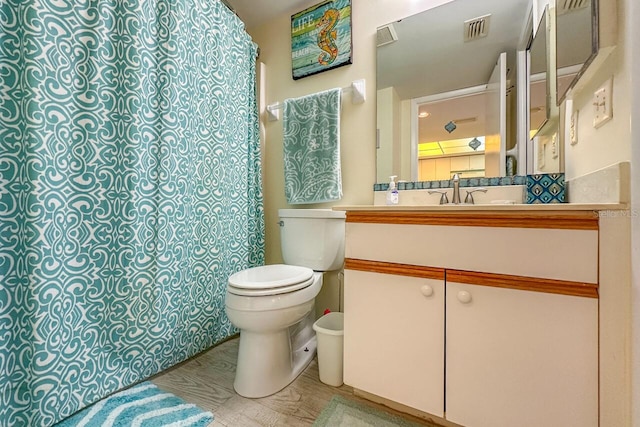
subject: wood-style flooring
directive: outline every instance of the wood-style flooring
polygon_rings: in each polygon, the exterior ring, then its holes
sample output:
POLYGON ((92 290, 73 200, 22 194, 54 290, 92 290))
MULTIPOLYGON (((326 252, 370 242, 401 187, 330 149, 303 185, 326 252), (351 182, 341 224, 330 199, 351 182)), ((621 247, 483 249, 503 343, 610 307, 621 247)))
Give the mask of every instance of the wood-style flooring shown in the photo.
POLYGON ((430 426, 434 425, 414 417, 354 396, 352 387, 345 385, 337 388, 323 384, 319 380, 317 356, 296 380, 282 391, 268 397, 257 399, 249 399, 238 395, 233 388, 239 340, 236 336, 152 378, 152 382, 162 389, 171 392, 187 401, 213 413, 215 418, 209 427, 222 427, 287 426, 285 427, 311 426, 333 395, 338 394, 418 423, 430 426))

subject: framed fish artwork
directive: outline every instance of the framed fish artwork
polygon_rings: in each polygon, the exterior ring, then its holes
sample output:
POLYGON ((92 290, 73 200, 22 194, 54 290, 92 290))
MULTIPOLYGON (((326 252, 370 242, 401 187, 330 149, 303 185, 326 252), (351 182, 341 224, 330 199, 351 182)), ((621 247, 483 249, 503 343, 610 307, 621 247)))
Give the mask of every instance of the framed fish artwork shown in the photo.
POLYGON ((352 63, 351 0, 327 0, 291 16, 291 33, 292 75, 295 80, 335 68, 352 63))

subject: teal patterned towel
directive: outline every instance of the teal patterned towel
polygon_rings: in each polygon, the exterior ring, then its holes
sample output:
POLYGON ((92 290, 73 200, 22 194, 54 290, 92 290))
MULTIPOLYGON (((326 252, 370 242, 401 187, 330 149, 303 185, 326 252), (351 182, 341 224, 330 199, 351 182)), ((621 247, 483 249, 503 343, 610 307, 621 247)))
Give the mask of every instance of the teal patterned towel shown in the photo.
POLYGON ((340 159, 340 87, 300 98, 285 100, 283 124, 284 130, 284 153, 285 195, 289 204, 301 204, 326 202, 340 200, 342 196, 342 189, 340 159))

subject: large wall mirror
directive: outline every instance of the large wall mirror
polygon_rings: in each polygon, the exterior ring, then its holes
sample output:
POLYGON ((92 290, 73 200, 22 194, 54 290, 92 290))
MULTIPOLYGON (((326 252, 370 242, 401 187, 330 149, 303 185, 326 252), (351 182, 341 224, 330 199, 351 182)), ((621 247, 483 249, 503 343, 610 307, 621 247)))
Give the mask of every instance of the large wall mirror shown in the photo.
POLYGON ((530 7, 529 0, 456 0, 382 27, 378 31, 377 66, 377 125, 378 129, 377 182, 387 182, 389 175, 397 175, 400 180, 417 181, 449 178, 455 172, 468 177, 504 175, 515 170, 506 155, 516 144, 516 53, 530 7))

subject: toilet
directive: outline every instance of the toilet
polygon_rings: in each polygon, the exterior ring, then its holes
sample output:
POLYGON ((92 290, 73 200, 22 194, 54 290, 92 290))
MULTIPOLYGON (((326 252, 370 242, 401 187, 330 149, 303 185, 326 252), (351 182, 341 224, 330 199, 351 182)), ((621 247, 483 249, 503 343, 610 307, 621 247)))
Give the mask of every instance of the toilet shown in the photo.
POLYGON ((316 345, 315 333, 312 328, 315 318, 314 302, 323 284, 323 272, 341 269, 344 261, 345 212, 326 209, 279 209, 282 257, 286 264, 269 265, 250 268, 236 273, 229 277, 225 301, 226 312, 232 324, 240 330, 240 339, 234 389, 242 396, 252 398, 265 397, 281 390, 292 382, 306 367, 315 355, 316 345))

